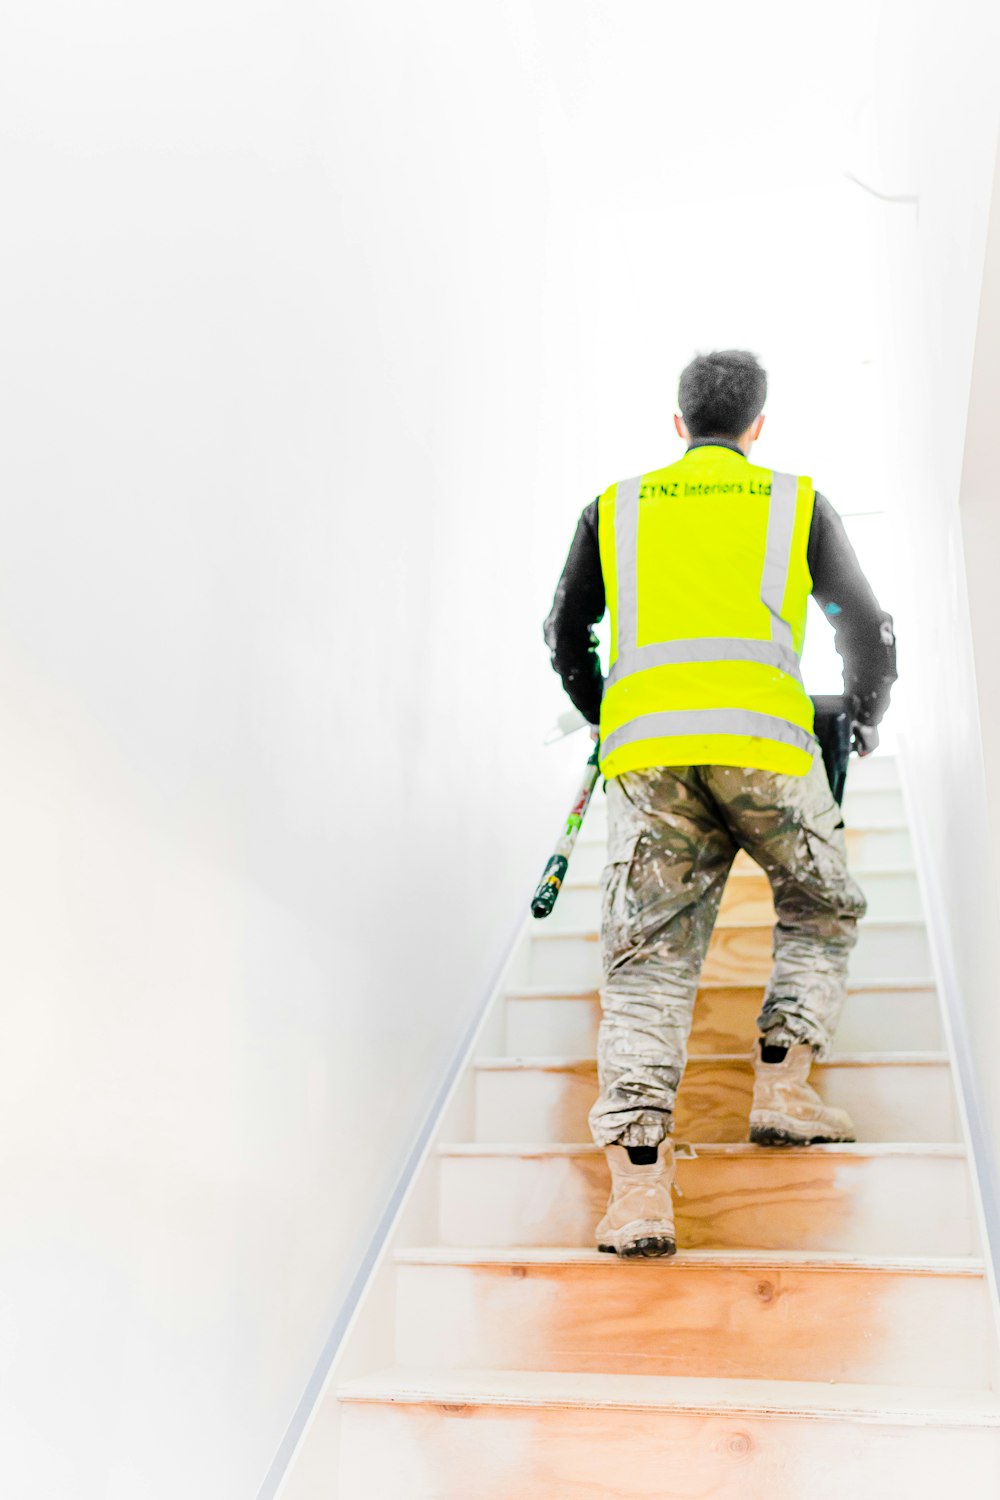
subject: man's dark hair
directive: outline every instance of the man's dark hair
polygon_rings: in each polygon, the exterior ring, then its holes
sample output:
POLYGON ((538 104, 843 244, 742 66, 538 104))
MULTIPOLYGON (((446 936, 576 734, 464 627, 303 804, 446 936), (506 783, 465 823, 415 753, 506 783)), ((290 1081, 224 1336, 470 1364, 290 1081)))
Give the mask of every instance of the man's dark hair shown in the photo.
POLYGON ((697 356, 687 365, 680 376, 678 397, 681 414, 692 437, 739 437, 761 413, 766 397, 767 387, 766 373, 752 353, 739 350, 725 350, 697 356))

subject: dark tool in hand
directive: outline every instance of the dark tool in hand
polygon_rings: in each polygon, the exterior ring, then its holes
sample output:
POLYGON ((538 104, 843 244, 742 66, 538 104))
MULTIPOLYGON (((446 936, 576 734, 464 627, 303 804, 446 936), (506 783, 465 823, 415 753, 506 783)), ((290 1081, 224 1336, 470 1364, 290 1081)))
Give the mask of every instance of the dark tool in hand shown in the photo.
POLYGON ((846 784, 848 760, 852 745, 852 716, 850 701, 844 695, 814 695, 812 700, 815 706, 815 734, 820 746, 831 790, 838 805, 842 805, 846 784))
POLYGON ((553 853, 546 866, 531 903, 532 914, 537 918, 547 917, 552 910, 566 875, 569 860, 599 775, 599 745, 595 743, 588 761, 582 784, 568 816, 565 831, 559 839, 553 853))

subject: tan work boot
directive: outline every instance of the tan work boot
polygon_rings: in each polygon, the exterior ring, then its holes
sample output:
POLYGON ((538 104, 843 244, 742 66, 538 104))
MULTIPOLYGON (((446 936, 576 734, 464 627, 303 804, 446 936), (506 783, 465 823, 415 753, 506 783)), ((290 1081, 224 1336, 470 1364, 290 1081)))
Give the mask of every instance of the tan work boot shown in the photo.
POLYGON ((672 1197, 675 1169, 672 1141, 662 1141, 657 1149, 657 1161, 649 1165, 632 1164, 625 1146, 615 1145, 605 1148, 612 1179, 612 1188, 606 1214, 597 1227, 596 1236, 598 1250, 617 1253, 621 1257, 661 1257, 676 1254, 676 1244, 672 1197))
POLYGON ((814 1056, 812 1047, 804 1043, 791 1046, 781 1062, 764 1063, 761 1053, 762 1045, 759 1041, 754 1056, 755 1080, 750 1118, 750 1141, 762 1145, 803 1145, 854 1141, 856 1137, 850 1116, 842 1109, 825 1105, 816 1092, 807 1082, 814 1056))

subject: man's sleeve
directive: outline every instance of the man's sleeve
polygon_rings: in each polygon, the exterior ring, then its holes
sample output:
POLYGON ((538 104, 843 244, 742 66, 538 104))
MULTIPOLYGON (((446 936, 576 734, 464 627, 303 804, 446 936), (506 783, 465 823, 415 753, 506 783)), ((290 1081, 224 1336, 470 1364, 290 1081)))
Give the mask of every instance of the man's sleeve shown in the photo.
POLYGON ((828 500, 817 491, 808 546, 808 561, 813 580, 813 595, 834 627, 836 648, 843 661, 845 694, 857 700, 855 716, 863 724, 878 725, 888 706, 891 688, 896 679, 896 647, 892 617, 882 610, 860 566, 841 519, 828 500))
POLYGON ((603 680, 598 653, 598 642, 592 628, 604 615, 606 603, 598 540, 598 507, 596 499, 581 515, 565 566, 557 587, 551 611, 544 625, 544 636, 551 653, 552 664, 573 704, 591 724, 598 724, 603 690, 603 680))

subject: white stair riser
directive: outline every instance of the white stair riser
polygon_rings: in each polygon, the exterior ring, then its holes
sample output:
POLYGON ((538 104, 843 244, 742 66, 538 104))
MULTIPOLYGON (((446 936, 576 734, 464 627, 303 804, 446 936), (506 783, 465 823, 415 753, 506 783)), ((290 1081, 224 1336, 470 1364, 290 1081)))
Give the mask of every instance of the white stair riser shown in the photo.
POLYGON ((995 1429, 877 1425, 860 1420, 826 1421, 784 1415, 675 1413, 631 1409, 417 1404, 386 1404, 345 1404, 339 1500, 572 1500, 822 1500, 870 1500, 896 1494, 910 1500, 940 1500, 960 1483, 962 1494, 977 1499, 1000 1493, 1000 1436, 995 1429))
POLYGON ((907 826, 908 820, 902 792, 900 788, 854 788, 848 786, 843 805, 843 820, 847 828, 863 829, 907 826))
MULTIPOLYGON (((812 1082, 826 1102, 848 1110, 860 1141, 872 1142, 958 1142, 959 1129, 948 1065, 885 1064, 858 1066, 824 1065, 813 1070, 812 1082)), ((486 1143, 578 1142, 589 1138, 588 1113, 598 1091, 596 1064, 562 1072, 537 1068, 478 1070, 476 1078, 476 1140, 486 1143)), ((688 1065, 678 1097, 674 1129, 679 1139, 697 1142, 733 1142, 747 1140, 753 1081, 753 1067, 693 1062, 688 1065)))
POLYGON ((897 757, 893 754, 877 752, 873 755, 862 758, 852 756, 849 762, 848 779, 848 787, 851 792, 869 789, 899 789, 900 779, 897 757))
MULTIPOLYGON (((846 829, 854 831, 866 831, 870 829, 901 828, 908 824, 901 791, 897 789, 872 789, 853 791, 849 789, 844 801, 843 816, 846 829)), ((607 798, 598 790, 587 813, 588 832, 602 832, 607 827, 607 798)))
POLYGON ((696 1267, 679 1263, 623 1263, 609 1256, 598 1266, 474 1265, 402 1265, 397 1268, 397 1362, 418 1366, 432 1349, 436 1367, 878 1383, 985 1389, 991 1373, 982 1331, 991 1314, 983 1277, 908 1273, 889 1269, 835 1270, 789 1267, 696 1267))
MULTIPOLYGON (((921 916, 920 896, 916 876, 913 872, 886 872, 865 874, 859 881, 868 900, 868 918, 873 919, 912 918, 921 916)), ((741 876, 730 879, 724 892, 719 921, 724 925, 728 920, 773 924, 775 914, 767 878, 762 874, 758 876, 741 876)), ((551 917, 544 919, 548 928, 558 930, 576 930, 600 925, 601 893, 596 884, 581 887, 568 884, 560 893, 551 917)))
MULTIPOLYGON (((851 975, 859 980, 925 978, 932 970, 926 930, 921 926, 861 924, 857 945, 851 957, 851 975)), ((600 947, 595 936, 543 935, 532 929, 525 983, 529 986, 558 986, 568 988, 595 988, 602 982, 600 947)), ((771 969, 771 930, 764 928, 719 928, 714 931, 702 978, 733 983, 765 981, 771 969)))
MULTIPOLYGON (((678 1243, 685 1248, 820 1250, 877 1255, 969 1255, 976 1251, 967 1165, 960 1157, 890 1155, 858 1156, 777 1150, 756 1155, 706 1156, 678 1163, 678 1182, 683 1194, 676 1201, 678 1243)), ((545 1156, 443 1156, 440 1163, 440 1238, 445 1245, 594 1247, 594 1229, 606 1206, 610 1178, 602 1153, 545 1156)))
MULTIPOLYGON (((912 869, 914 864, 913 848, 909 833, 903 828, 877 829, 847 829, 848 864, 861 880, 866 869, 912 869)), ((591 825, 589 813, 569 867, 573 878, 586 881, 599 880, 607 858, 605 829, 598 819, 591 825)), ((755 867, 748 857, 742 854, 737 856, 736 868, 747 870, 755 867)))
MULTIPOLYGON (((849 992, 837 1031, 836 1048, 850 1052, 886 1051, 902 1045, 915 1051, 938 1051, 945 1045, 937 997, 933 990, 849 992)), ((596 993, 577 996, 543 997, 506 997, 506 1052, 512 1056, 594 1055, 601 1010, 596 993)), ((748 1051, 756 1035, 756 1019, 761 1007, 762 989, 701 990, 689 1042, 689 1053, 748 1051)))

